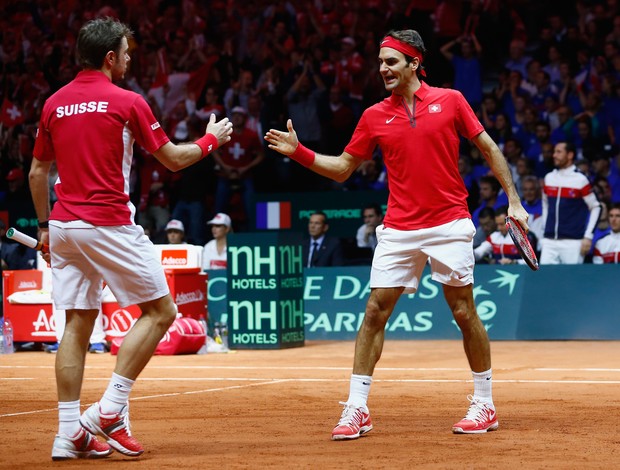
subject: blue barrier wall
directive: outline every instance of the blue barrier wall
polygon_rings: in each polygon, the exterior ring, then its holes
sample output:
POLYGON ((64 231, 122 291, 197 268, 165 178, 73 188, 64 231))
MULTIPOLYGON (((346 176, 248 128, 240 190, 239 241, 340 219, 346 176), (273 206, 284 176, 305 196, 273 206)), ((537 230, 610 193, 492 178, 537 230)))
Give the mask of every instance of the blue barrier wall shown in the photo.
MULTIPOLYGON (((476 267, 474 295, 478 313, 492 340, 554 340, 583 339, 620 340, 620 265, 543 266, 537 273, 519 265, 502 267, 482 265, 476 267)), ((362 319, 368 293, 369 267, 344 267, 340 268, 305 268, 304 281, 305 337, 309 340, 353 340, 362 319)), ((443 298, 441 285, 431 280, 429 271, 425 271, 420 288, 416 294, 401 297, 386 328, 386 339, 460 339, 461 335, 443 298)), ((209 271, 209 314, 212 321, 226 321, 226 271, 209 271)))

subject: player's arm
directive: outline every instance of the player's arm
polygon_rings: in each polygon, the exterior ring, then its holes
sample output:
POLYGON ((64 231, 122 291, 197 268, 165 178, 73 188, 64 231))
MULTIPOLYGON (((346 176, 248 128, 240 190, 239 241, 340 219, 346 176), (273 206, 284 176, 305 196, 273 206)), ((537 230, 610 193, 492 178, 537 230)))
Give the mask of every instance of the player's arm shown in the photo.
POLYGON ((29 184, 34 206, 39 222, 48 222, 50 211, 48 176, 53 161, 43 161, 33 157, 29 175, 29 184))
POLYGON ((330 156, 316 153, 305 147, 299 142, 290 118, 287 122, 288 132, 271 129, 265 134, 265 139, 269 144, 269 148, 289 157, 318 174, 339 182, 344 182, 362 162, 363 160, 344 152, 339 156, 330 156))
POLYGON ((214 114, 211 114, 209 122, 207 126, 205 135, 192 143, 176 145, 169 141, 153 153, 156 158, 167 168, 172 171, 177 171, 187 167, 195 163, 226 143, 230 141, 232 132, 232 124, 226 117, 217 122, 214 114))
POLYGON ((511 173, 505 158, 500 149, 486 131, 482 132, 472 139, 472 140, 484 156, 495 176, 498 179, 508 198, 509 204, 508 215, 514 217, 526 231, 530 230, 527 223, 529 215, 522 206, 520 198, 514 184, 511 173))
MULTIPOLYGON (((40 227, 38 231, 39 239, 44 245, 49 245, 49 232, 46 226, 41 226, 42 223, 48 222, 50 214, 50 207, 48 177, 53 160, 45 161, 33 157, 29 174, 29 184, 34 207, 36 212, 40 227)), ((50 263, 50 257, 49 253, 44 253, 43 257, 46 262, 50 263)))

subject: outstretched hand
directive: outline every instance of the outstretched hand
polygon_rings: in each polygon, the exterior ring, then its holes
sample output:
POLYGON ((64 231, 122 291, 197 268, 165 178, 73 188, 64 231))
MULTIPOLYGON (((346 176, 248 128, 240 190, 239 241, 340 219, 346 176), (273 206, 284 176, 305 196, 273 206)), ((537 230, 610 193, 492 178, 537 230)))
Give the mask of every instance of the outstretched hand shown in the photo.
POLYGON ((266 134, 264 138, 269 144, 269 148, 287 156, 293 154, 297 148, 299 144, 297 136, 292 124, 292 120, 288 118, 287 123, 288 132, 279 131, 271 128, 266 134))
POLYGON ((214 112, 210 116, 208 124, 207 123, 206 133, 210 133, 216 137, 218 141, 218 148, 227 143, 231 140, 232 128, 232 124, 227 117, 224 118, 218 122, 216 122, 216 116, 214 112))

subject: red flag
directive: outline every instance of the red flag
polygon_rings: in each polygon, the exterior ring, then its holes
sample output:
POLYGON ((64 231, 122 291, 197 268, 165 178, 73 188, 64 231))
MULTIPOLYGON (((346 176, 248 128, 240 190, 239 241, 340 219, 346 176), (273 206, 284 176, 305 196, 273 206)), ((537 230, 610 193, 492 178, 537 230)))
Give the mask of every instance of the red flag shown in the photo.
POLYGON ((0 109, 0 123, 7 127, 13 127, 22 124, 24 121, 24 115, 22 111, 13 103, 6 98, 5 98, 0 109))
POLYGON ((212 67, 220 58, 216 56, 210 56, 200 68, 190 73, 189 80, 187 84, 187 89, 188 93, 192 93, 195 100, 198 100, 204 89, 208 81, 210 72, 212 67))

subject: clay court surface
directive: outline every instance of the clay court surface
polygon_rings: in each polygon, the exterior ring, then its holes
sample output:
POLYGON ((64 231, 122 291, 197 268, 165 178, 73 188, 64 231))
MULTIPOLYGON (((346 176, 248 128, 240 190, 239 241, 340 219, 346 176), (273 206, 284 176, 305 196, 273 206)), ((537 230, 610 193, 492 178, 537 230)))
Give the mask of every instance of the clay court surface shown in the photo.
MULTIPOLYGON (((452 435, 450 426, 464 415, 468 404, 466 397, 472 390, 471 376, 459 341, 387 341, 375 375, 369 404, 375 429, 356 441, 332 442, 329 435, 342 410, 337 401, 346 399, 354 345, 350 342, 308 342, 304 348, 267 351, 240 351, 230 354, 154 357, 133 389, 131 405, 132 430, 146 448, 144 455, 134 460, 115 453, 105 460, 52 462, 50 452, 57 421, 53 355, 40 352, 23 352, 0 357, 0 465, 5 469, 34 469, 52 467, 74 467, 149 469, 267 468, 368 469, 450 468, 461 469, 486 468, 507 469, 556 468, 620 468, 620 342, 493 342, 494 394, 500 425, 499 431, 480 435, 452 435)), ((115 361, 111 355, 90 355, 88 359, 82 398, 83 407, 99 398, 106 386, 115 361)))

